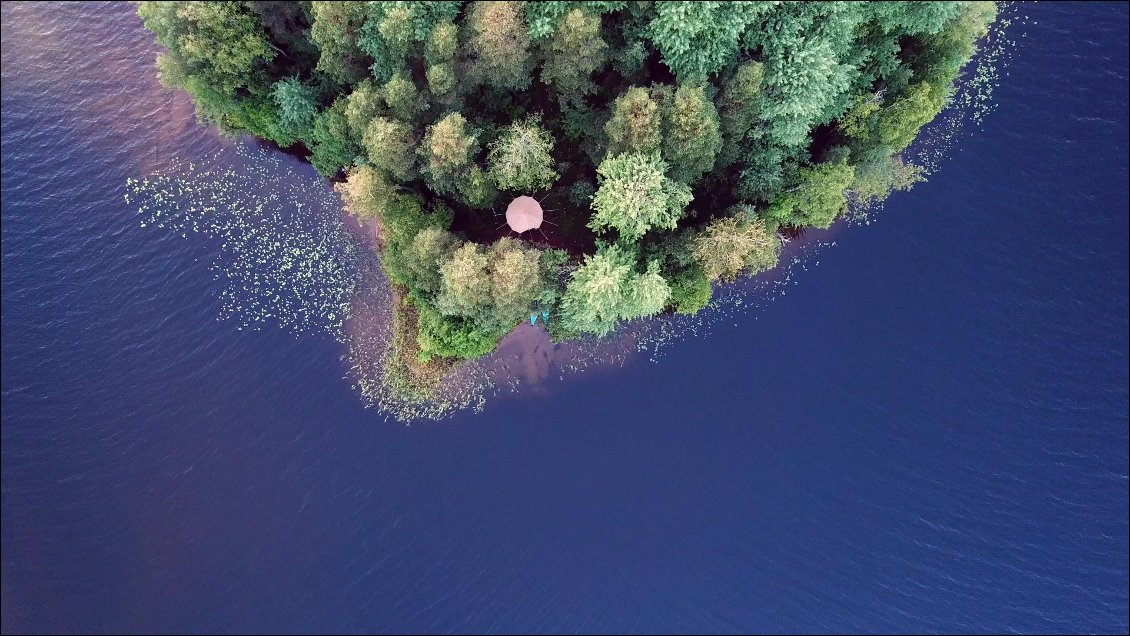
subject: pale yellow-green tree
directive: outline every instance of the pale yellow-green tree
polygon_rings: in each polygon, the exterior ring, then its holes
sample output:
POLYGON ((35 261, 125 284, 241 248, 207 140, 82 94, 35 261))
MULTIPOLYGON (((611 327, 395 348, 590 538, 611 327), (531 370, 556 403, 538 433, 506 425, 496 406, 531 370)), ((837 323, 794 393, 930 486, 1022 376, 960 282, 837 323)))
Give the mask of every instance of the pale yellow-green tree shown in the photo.
POLYGON ((419 150, 423 163, 422 169, 432 189, 440 193, 454 192, 467 177, 467 172, 478 150, 477 136, 470 128, 465 118, 459 113, 450 113, 428 128, 419 150))
POLYGON ((449 258, 440 266, 441 278, 440 291, 436 301, 437 308, 444 314, 474 318, 489 310, 492 300, 490 287, 490 260, 486 250, 482 245, 474 243, 466 243, 453 252, 449 258))
POLYGON ((542 271, 539 251, 528 246, 523 242, 509 238, 503 238, 492 245, 489 251, 491 262, 491 291, 494 317, 501 326, 511 326, 525 317, 541 289, 541 275, 542 271))
POLYGON ((636 255, 633 250, 615 244, 598 246, 596 254, 588 256, 575 272, 567 286, 561 302, 561 318, 567 332, 606 335, 622 321, 654 314, 663 310, 670 296, 670 289, 665 279, 660 275, 657 262, 650 262, 645 273, 639 273, 635 267, 636 255))
POLYGON ((779 257, 781 242, 776 233, 760 221, 753 221, 731 217, 714 220, 691 241, 691 251, 695 260, 710 280, 733 280, 742 272, 752 275, 774 267, 779 257))
POLYGON ((380 90, 371 79, 366 79, 357 84, 345 99, 345 109, 344 113, 350 130, 358 144, 362 143, 363 136, 370 122, 379 115, 385 114, 386 106, 380 90))
POLYGON ((376 117, 368 125, 363 136, 363 146, 372 165, 388 172, 399 182, 409 181, 416 176, 416 142, 410 126, 398 120, 382 117, 376 117))
POLYGON ((346 180, 335 186, 342 197, 346 211, 362 222, 381 217, 390 202, 397 196, 396 186, 384 174, 370 166, 354 167, 348 171, 346 180))
POLYGON ((442 23, 436 25, 430 32, 425 46, 426 78, 429 89, 439 102, 450 104, 456 96, 458 84, 458 78, 456 70, 455 55, 458 43, 457 28, 453 23, 442 23))
POLYGON ((572 9, 558 23, 553 35, 544 46, 545 62, 541 73, 542 81, 554 87, 558 94, 559 101, 566 107, 577 107, 583 105, 584 97, 596 89, 590 76, 607 62, 607 45, 600 36, 601 18, 579 9, 572 9))
POLYGON ((595 231, 615 228, 623 239, 637 240, 651 229, 675 229, 677 221, 693 198, 690 188, 684 184, 670 179, 665 175, 666 165, 658 156, 651 154, 630 153, 618 155, 604 160, 597 169, 600 185, 592 199, 591 206, 594 212, 588 226, 595 231))
POLYGON ((532 64, 529 48, 528 30, 524 17, 524 2, 504 1, 479 1, 471 3, 468 10, 468 44, 473 57, 472 66, 475 79, 500 89, 513 90, 523 90, 529 86, 532 64))

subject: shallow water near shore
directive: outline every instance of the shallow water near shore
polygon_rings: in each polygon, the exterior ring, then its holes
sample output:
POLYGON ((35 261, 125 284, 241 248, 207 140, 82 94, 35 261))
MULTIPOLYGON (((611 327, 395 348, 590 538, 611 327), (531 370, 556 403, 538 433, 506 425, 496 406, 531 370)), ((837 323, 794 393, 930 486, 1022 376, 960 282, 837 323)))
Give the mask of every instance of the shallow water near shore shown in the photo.
POLYGON ((127 181, 193 164, 291 176, 288 184, 319 183, 312 167, 248 141, 228 141, 195 122, 188 97, 159 88, 152 63, 158 49, 126 4, 3 4, 2 366, 2 619, 4 633, 40 631, 877 631, 1127 631, 1128 540, 1127 17, 1125 4, 1025 5, 1030 22, 981 132, 960 139, 927 183, 893 197, 871 226, 840 228, 834 246, 796 264, 754 310, 732 310, 654 354, 626 344, 622 358, 581 374, 564 374, 535 340, 517 375, 539 390, 504 391, 483 409, 406 427, 363 405, 343 358, 347 347, 328 330, 283 323, 270 300, 225 278, 223 241, 142 224, 136 205, 126 203, 127 181))

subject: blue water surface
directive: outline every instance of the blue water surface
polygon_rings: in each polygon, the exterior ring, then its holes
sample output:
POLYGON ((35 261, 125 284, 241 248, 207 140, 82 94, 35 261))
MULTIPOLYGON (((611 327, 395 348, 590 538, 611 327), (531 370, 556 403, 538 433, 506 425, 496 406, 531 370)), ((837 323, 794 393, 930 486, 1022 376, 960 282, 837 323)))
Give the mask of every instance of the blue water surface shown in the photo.
POLYGON ((963 140, 926 184, 892 198, 876 224, 848 229, 768 309, 721 324, 710 337, 676 343, 656 365, 639 360, 489 402, 484 412, 405 427, 364 408, 344 374, 342 345, 323 335, 241 330, 219 316, 220 283, 208 268, 214 245, 139 225, 136 209, 124 203, 125 179, 232 145, 194 122, 186 97, 160 89, 151 63, 158 50, 127 4, 4 4, 2 61, 2 619, 4 633, 43 631, 561 631, 835 631, 1128 631, 1128 493, 1127 4, 1025 5, 1030 21, 982 131, 963 140))

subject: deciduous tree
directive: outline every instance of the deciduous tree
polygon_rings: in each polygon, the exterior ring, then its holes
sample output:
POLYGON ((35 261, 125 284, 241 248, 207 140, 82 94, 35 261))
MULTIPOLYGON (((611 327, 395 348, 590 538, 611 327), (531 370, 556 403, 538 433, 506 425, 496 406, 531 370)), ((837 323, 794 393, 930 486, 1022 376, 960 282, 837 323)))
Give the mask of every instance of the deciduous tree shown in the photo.
POLYGON ((668 173, 672 179, 690 185, 696 183, 702 174, 712 169, 721 146, 720 128, 718 114, 714 105, 706 96, 701 86, 680 86, 674 93, 670 106, 665 109, 665 133, 662 146, 663 157, 670 166, 668 173))
POLYGON ((849 188, 854 178, 854 167, 845 163, 822 163, 809 167, 801 168, 797 173, 797 184, 775 198, 765 213, 766 217, 782 225, 809 226, 826 229, 846 207, 845 189, 849 188))
POLYGON ((467 20, 469 29, 468 41, 473 58, 473 68, 477 79, 499 89, 522 90, 529 86, 532 62, 529 50, 529 33, 524 18, 524 3, 511 1, 475 1, 470 6, 467 20))
POLYGON ((384 117, 376 117, 369 123, 363 136, 363 145, 370 163, 374 166, 386 171, 400 182, 408 181, 416 177, 416 141, 409 125, 397 120, 384 117))
POLYGON ((637 87, 628 89, 615 100, 612 106, 612 115, 604 129, 609 141, 608 148, 609 156, 628 152, 647 153, 659 151, 661 139, 662 115, 660 106, 646 89, 637 87))
POLYGON ((515 122, 503 132, 497 140, 491 144, 488 160, 490 174, 500 190, 531 192, 545 189, 551 186, 557 177, 552 156, 554 141, 551 135, 541 128, 537 120, 531 119, 525 121, 515 122))
POLYGON ((775 232, 760 221, 752 221, 730 217, 725 217, 714 220, 691 241, 692 252, 702 271, 709 280, 734 280, 743 270, 752 275, 774 267, 778 261, 781 243, 775 232))
POLYGON ((588 14, 580 9, 572 9, 559 21, 552 37, 545 46, 545 61, 541 75, 542 81, 553 86, 558 95, 558 99, 564 106, 580 107, 584 102, 584 97, 596 89, 590 76, 607 62, 607 45, 600 36, 600 16, 588 14))

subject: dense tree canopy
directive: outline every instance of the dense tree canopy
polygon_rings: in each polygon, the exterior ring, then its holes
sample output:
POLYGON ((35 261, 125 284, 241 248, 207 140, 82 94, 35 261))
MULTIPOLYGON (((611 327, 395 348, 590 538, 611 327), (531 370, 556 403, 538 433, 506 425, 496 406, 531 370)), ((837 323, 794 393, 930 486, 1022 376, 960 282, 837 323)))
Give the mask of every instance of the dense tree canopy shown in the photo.
POLYGON ((562 319, 567 329, 577 333, 587 332, 603 335, 612 330, 619 322, 657 313, 664 308, 671 291, 655 263, 649 263, 645 272, 637 272, 635 251, 616 245, 602 246, 594 255, 586 257, 583 264, 578 268, 564 294, 561 305, 562 319))
POLYGON ((348 212, 379 227, 382 264, 416 317, 411 322, 421 358, 470 358, 489 352, 506 332, 535 312, 550 312, 553 335, 606 334, 623 321, 668 310, 693 314, 709 303, 714 283, 774 267, 783 235, 804 227, 826 228, 846 212, 922 181, 922 170, 902 154, 951 99, 955 82, 997 13, 993 2, 416 2, 185 2, 139 2, 139 15, 166 50, 156 62, 163 83, 190 92, 200 117, 229 133, 248 133, 309 152, 310 163, 337 183, 348 212), (517 194, 545 201, 547 229, 508 237, 499 216, 517 194))
POLYGON ((598 231, 608 228, 615 228, 624 239, 636 240, 652 229, 674 229, 686 206, 693 198, 689 187, 672 180, 665 175, 667 164, 653 154, 627 153, 606 159, 597 169, 601 184, 592 199, 593 214, 589 226, 598 231))
POLYGON ((628 152, 648 153, 660 149, 662 116, 659 105, 646 89, 634 87, 628 89, 616 99, 612 106, 612 117, 605 126, 605 131, 608 137, 608 154, 613 155, 628 152))
POLYGON ((845 191, 852 183, 854 176, 854 167, 846 163, 822 163, 798 169, 795 186, 781 193, 764 213, 766 218, 784 225, 809 226, 826 229, 846 207, 846 196, 845 191))
POLYGON ((469 52, 473 70, 477 79, 499 89, 521 90, 529 86, 531 79, 532 61, 529 49, 529 37, 524 15, 524 3, 511 1, 477 1, 471 3, 467 20, 469 52))

